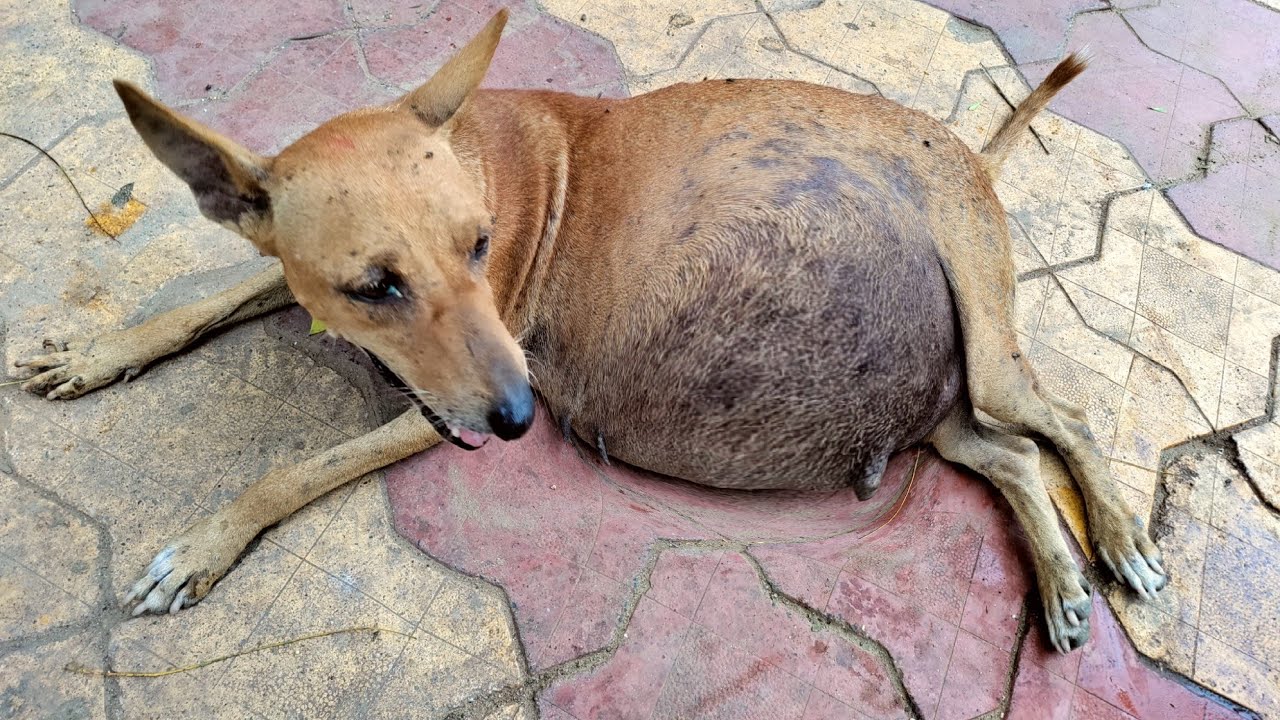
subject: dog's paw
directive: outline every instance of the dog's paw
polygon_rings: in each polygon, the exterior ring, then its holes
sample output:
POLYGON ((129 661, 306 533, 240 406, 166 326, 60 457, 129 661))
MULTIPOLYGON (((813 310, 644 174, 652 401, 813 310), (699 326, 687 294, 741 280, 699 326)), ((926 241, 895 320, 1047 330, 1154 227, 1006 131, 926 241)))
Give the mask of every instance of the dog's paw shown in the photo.
POLYGON ((145 365, 157 357, 143 340, 126 330, 108 333, 94 339, 57 342, 46 339, 43 344, 46 353, 23 358, 15 363, 15 367, 38 371, 36 375, 26 380, 22 387, 26 391, 42 395, 51 400, 75 398, 113 382, 123 376, 127 381, 139 374, 145 365))
POLYGON ((136 616, 146 613, 175 613, 198 602, 206 596, 216 582, 227 572, 247 543, 241 540, 242 535, 215 530, 212 516, 193 526, 159 552, 151 562, 143 576, 135 582, 123 600, 123 606, 136 616))
POLYGON ((1167 583, 1168 577, 1161 563, 1161 552, 1150 539, 1140 518, 1135 516, 1128 518, 1118 515, 1114 519, 1091 522, 1091 530, 1094 535, 1094 544, 1101 559, 1119 581, 1127 584, 1145 599, 1153 599, 1167 583))
POLYGON ((1092 609, 1091 586, 1081 572, 1073 564, 1041 582, 1041 590, 1050 642, 1057 651, 1065 654, 1083 646, 1090 634, 1089 617, 1092 609))

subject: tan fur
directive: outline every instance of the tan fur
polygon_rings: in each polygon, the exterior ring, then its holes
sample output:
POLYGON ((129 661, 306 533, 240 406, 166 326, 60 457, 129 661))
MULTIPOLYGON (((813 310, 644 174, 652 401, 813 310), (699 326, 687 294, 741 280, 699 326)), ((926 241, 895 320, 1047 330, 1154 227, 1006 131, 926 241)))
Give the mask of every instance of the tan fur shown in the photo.
POLYGON ((531 368, 547 406, 580 437, 629 463, 703 483, 731 487, 825 488, 852 483, 862 498, 875 491, 888 454, 926 438, 942 455, 992 478, 1027 529, 1053 643, 1066 652, 1088 637, 1089 589, 1066 546, 1038 471, 1032 434, 1044 435, 1062 453, 1085 494, 1094 542, 1116 574, 1146 596, 1165 584, 1158 552, 1116 491, 1081 410, 1043 389, 1017 345, 1013 319, 1014 274, 1007 225, 992 183, 1004 157, 1034 117, 1085 65, 1072 55, 1019 107, 982 155, 974 154, 939 123, 890 101, 794 82, 746 81, 678 85, 625 101, 587 99, 558 93, 477 90, 506 20, 502 12, 428 83, 391 106, 356 111, 329 121, 273 158, 262 158, 174 113, 129 85, 117 85, 134 124, 158 157, 190 185, 204 214, 237 230, 283 266, 197 305, 25 364, 42 371, 27 386, 52 398, 75 397, 176 350, 209 330, 286 303, 289 292, 316 317, 390 366, 432 423, 411 412, 378 431, 259 481, 232 505, 187 531, 160 553, 128 597, 136 612, 180 609, 199 600, 259 531, 344 481, 447 439, 506 430, 517 437, 530 419, 500 413, 517 406, 531 368), (1000 430, 978 422, 975 409, 1003 424, 1000 430))

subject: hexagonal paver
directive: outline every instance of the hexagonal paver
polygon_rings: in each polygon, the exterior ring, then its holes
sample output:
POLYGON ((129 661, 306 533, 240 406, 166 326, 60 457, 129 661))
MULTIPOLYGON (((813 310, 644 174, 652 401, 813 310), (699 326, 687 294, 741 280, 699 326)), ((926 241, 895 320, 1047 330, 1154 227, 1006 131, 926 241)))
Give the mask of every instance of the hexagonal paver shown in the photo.
POLYGON ((1084 651, 1063 659, 1044 650, 1043 627, 1029 588, 1024 542, 1004 505, 985 482, 928 455, 905 453, 894 458, 875 499, 859 504, 849 490, 813 495, 716 491, 603 464, 560 436, 544 411, 528 437, 472 454, 446 447, 399 464, 388 473, 388 490, 399 530, 424 551, 462 571, 495 583, 506 592, 533 674, 579 658, 596 658, 538 694, 545 718, 561 710, 573 717, 741 717, 769 707, 771 717, 900 717, 910 708, 927 718, 967 718, 995 711, 1028 712, 1050 697, 1080 713, 1097 706, 1141 718, 1202 718, 1208 701, 1141 662, 1103 601, 1094 602, 1094 637, 1084 651), (1010 697, 1010 683, 1024 686, 1010 697))

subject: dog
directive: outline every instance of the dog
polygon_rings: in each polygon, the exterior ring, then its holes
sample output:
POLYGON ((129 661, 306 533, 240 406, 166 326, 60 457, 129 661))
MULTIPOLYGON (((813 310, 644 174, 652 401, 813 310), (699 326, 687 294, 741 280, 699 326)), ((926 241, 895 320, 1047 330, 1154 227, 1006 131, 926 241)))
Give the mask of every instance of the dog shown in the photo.
POLYGON ((23 387, 52 399, 73 398, 141 370, 206 334, 297 301, 338 336, 360 347, 415 407, 377 430, 260 479, 226 507, 189 528, 160 551, 123 601, 135 613, 177 611, 201 600, 259 533, 333 488, 444 441, 469 450, 519 438, 533 423, 537 395, 567 431, 625 463, 692 482, 727 488, 828 489, 852 484, 862 500, 875 492, 890 454, 920 442, 993 481, 1027 533, 1052 645, 1067 653, 1088 639, 1091 589, 1067 546, 1039 471, 1037 436, 1047 439, 1065 459, 1086 500, 1089 529, 1099 555, 1119 580, 1149 598, 1167 583, 1158 550, 1117 490, 1081 409, 1044 388, 1017 344, 1013 317, 1014 273, 1006 217, 992 186, 1005 156, 1051 98, 1086 68, 1087 59, 1072 53, 1020 104, 984 150, 975 155, 942 124, 885 99, 792 81, 717 80, 680 84, 621 101, 545 91, 479 90, 507 19, 502 10, 423 86, 386 106, 357 110, 332 119, 268 159, 170 110, 127 82, 115 83, 132 124, 158 159, 189 185, 203 215, 238 233, 279 262, 239 285, 124 330, 67 343, 17 364, 37 373, 23 387))

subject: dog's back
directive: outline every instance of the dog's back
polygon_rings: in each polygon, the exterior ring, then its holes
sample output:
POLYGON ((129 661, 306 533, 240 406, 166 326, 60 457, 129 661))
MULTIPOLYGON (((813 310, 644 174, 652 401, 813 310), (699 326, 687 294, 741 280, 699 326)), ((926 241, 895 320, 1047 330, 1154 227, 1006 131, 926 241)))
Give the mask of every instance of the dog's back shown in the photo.
POLYGON ((879 473, 888 454, 922 438, 954 402, 962 386, 963 368, 951 298, 935 248, 940 206, 980 201, 942 192, 939 175, 983 172, 963 145, 939 124, 884 101, 799 83, 740 81, 677 86, 604 108, 589 106, 594 118, 573 141, 567 204, 552 269, 528 343, 539 390, 585 440, 602 440, 610 454, 639 466, 706 484, 747 488, 818 488, 842 485, 879 473))

